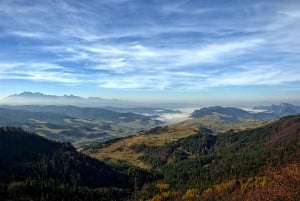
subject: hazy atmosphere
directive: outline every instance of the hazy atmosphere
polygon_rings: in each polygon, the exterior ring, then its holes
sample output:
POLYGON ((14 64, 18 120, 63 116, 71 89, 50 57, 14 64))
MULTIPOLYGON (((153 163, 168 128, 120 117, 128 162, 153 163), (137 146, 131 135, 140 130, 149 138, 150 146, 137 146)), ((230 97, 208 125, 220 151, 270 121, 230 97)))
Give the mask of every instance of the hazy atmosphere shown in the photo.
POLYGON ((210 104, 249 103, 274 103, 284 102, 299 103, 300 69, 299 65, 300 5, 299 1, 191 1, 187 0, 177 1, 156 0, 151 1, 129 0, 97 0, 88 1, 54 0, 48 1, 0 0, 0 97, 27 91, 39 92, 56 95, 72 94, 85 97, 97 97, 154 102, 181 102, 210 104))

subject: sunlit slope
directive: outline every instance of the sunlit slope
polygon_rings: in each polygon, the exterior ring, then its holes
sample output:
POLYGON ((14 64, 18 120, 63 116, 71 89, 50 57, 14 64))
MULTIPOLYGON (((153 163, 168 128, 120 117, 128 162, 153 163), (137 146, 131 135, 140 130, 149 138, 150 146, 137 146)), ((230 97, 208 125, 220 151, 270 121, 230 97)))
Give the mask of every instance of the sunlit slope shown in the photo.
POLYGON ((103 160, 110 161, 114 163, 124 161, 129 164, 144 168, 150 168, 149 164, 141 161, 140 158, 144 153, 137 153, 134 148, 139 145, 144 144, 148 146, 160 146, 168 142, 174 141, 194 134, 198 131, 196 129, 187 127, 180 125, 170 125, 168 126, 158 127, 145 131, 143 131, 133 136, 117 139, 102 143, 97 143, 85 149, 85 152, 98 159, 103 160))
POLYGON ((152 166, 150 164, 142 160, 142 157, 144 153, 143 150, 139 150, 142 146, 156 147, 164 145, 166 143, 170 143, 197 133, 200 130, 209 130, 217 132, 223 132, 234 129, 235 130, 242 130, 259 127, 267 122, 261 121, 247 121, 231 123, 220 123, 216 121, 217 116, 213 116, 212 118, 209 117, 193 119, 188 120, 181 123, 165 126, 156 127, 145 131, 140 132, 135 135, 128 137, 120 139, 113 140, 103 143, 96 143, 85 149, 84 151, 94 157, 102 160, 106 160, 115 163, 124 162, 140 167, 145 168, 149 168, 152 166))

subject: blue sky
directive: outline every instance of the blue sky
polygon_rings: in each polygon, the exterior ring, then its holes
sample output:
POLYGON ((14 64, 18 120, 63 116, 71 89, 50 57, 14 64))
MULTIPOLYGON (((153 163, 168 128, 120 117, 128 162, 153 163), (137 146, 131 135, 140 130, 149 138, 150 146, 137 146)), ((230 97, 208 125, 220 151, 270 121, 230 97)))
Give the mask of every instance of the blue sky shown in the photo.
POLYGON ((222 102, 255 102, 274 101, 300 102, 300 1, 286 1, 224 0, 92 0, 85 1, 77 0, 0 0, 0 97, 24 91, 38 91, 49 94, 73 94, 87 97, 92 96, 148 101, 221 103, 222 102))

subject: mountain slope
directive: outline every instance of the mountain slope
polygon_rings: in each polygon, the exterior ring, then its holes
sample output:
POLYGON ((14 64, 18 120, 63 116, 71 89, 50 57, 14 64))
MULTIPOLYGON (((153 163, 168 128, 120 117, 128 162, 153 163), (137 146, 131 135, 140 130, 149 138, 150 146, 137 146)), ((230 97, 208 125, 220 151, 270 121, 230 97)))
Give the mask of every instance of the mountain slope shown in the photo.
POLYGON ((264 112, 254 113, 249 112, 242 109, 231 107, 226 107, 216 106, 214 107, 202 108, 193 112, 191 116, 193 118, 203 118, 208 116, 214 116, 218 117, 221 122, 230 123, 232 123, 247 120, 270 120, 275 118, 280 117, 280 115, 273 113, 264 112))
MULTIPOLYGON (((282 118, 277 121, 262 127, 245 131, 235 132, 230 131, 220 135, 206 134, 202 133, 178 140, 178 141, 155 147, 144 146, 143 151, 142 160, 152 164, 150 165, 163 174, 165 178, 160 182, 170 184, 170 189, 180 189, 184 190, 194 188, 199 189, 198 194, 199 200, 214 200, 210 193, 210 199, 203 197, 200 199, 201 192, 216 185, 232 181, 242 183, 246 180, 266 174, 273 168, 282 168, 295 163, 300 165, 300 116, 291 116, 282 118)), ((252 190, 249 186, 247 190, 252 190)), ((246 200, 243 197, 239 199, 246 200)), ((219 198, 215 200, 224 200, 219 198)))
MULTIPOLYGON (((248 185, 255 185, 265 178, 273 178, 268 174, 275 169, 283 169, 290 168, 290 164, 294 164, 298 167, 300 163, 300 115, 279 118, 281 119, 257 128, 240 131, 229 130, 223 133, 213 133, 208 129, 204 129, 194 130, 195 135, 186 133, 186 135, 173 140, 155 141, 154 139, 164 138, 166 132, 170 131, 172 128, 159 127, 130 138, 122 139, 105 144, 100 145, 94 150, 92 150, 91 155, 96 157, 103 158, 108 157, 126 160, 130 163, 139 166, 143 163, 143 167, 159 172, 164 178, 148 186, 141 194, 147 193, 149 197, 153 196, 153 200, 186 200, 182 198, 189 190, 196 190, 194 195, 199 197, 189 200, 227 200, 220 195, 224 191, 213 190, 221 187, 227 190, 228 201, 230 198, 230 192, 234 191, 239 199, 235 200, 246 200, 246 192, 250 192, 255 189, 248 185), (123 157, 121 153, 125 153, 127 157, 123 157), (216 192, 213 194, 207 193, 211 191, 216 192), (137 156, 133 161, 133 155, 137 156), (216 195, 217 198, 212 197, 216 195)), ((264 188, 270 189, 274 183, 268 181, 268 186, 264 188)), ((290 193, 287 189, 283 194, 290 193)), ((184 135, 184 129, 180 133, 184 135)), ((171 139, 172 131, 170 135, 168 139, 171 139)), ((276 170, 273 174, 279 174, 276 170)))
POLYGON ((101 200, 122 200, 126 198, 132 187, 132 183, 129 176, 109 166, 104 163, 77 152, 73 146, 67 143, 57 143, 14 127, 2 127, 0 130, 0 199, 4 201, 21 200, 32 200, 36 201, 41 200, 101 200))
POLYGON ((221 114, 233 116, 235 118, 250 118, 250 113, 241 109, 236 108, 232 107, 228 107, 214 106, 216 107, 202 108, 200 110, 196 110, 192 113, 191 117, 197 118, 198 117, 202 117, 208 115, 212 115, 215 113, 219 113, 221 114))
POLYGON ((147 146, 160 146, 167 142, 174 141, 194 134, 198 131, 193 128, 188 127, 177 124, 178 125, 171 125, 153 128, 148 130, 142 131, 135 135, 123 138, 110 140, 105 142, 97 142, 86 147, 83 152, 101 160, 105 160, 109 162, 116 163, 122 161, 135 166, 148 169, 151 168, 149 164, 141 160, 142 153, 137 151, 140 147, 147 146))
POLYGON ((13 174, 15 178, 24 179, 30 176, 32 178, 44 178, 45 180, 52 179, 59 183, 68 183, 72 185, 104 186, 110 184, 118 186, 121 182, 117 179, 123 177, 120 173, 112 171, 114 170, 102 162, 96 160, 77 152, 71 144, 65 143, 66 144, 51 141, 39 136, 26 132, 21 129, 12 127, 2 127, 0 130, 0 145, 1 181, 5 181, 9 180, 8 176, 13 174), (24 173, 19 175, 19 171, 24 173))
POLYGON ((144 168, 151 168, 151 164, 147 161, 142 161, 143 148, 148 147, 157 147, 164 145, 165 143, 177 141, 178 140, 195 134, 198 132, 206 132, 211 131, 216 132, 217 130, 221 132, 225 132, 229 130, 236 130, 236 131, 260 127, 268 122, 256 121, 247 121, 231 123, 220 123, 213 120, 202 118, 198 119, 194 119, 188 120, 184 122, 176 124, 164 126, 160 126, 139 132, 135 135, 123 138, 110 140, 105 142, 97 142, 90 145, 85 148, 84 151, 86 153, 101 160, 107 160, 112 162, 125 161, 133 165, 144 168))

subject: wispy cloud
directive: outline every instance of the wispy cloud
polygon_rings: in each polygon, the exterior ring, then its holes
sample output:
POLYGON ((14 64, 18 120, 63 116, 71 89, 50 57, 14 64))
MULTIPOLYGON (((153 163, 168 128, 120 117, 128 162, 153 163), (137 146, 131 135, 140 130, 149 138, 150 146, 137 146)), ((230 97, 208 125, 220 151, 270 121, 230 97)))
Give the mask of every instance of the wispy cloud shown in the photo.
POLYGON ((70 72, 65 68, 64 67, 49 63, 39 63, 33 62, 35 63, 0 63, 0 79, 21 79, 29 80, 38 81, 57 82, 69 85, 74 84, 78 84, 82 82, 82 76, 75 73, 70 72))
POLYGON ((217 77, 213 77, 208 80, 212 86, 242 86, 246 85, 250 86, 261 85, 278 85, 290 82, 300 81, 299 80, 300 73, 299 68, 285 70, 278 67, 270 66, 253 66, 253 69, 242 70, 238 72, 232 73, 228 73, 226 72, 217 77))
POLYGON ((94 1, 84 2, 67 0, 59 1, 34 1, 29 4, 23 0, 19 1, 10 1, 0 0, 0 79, 31 80, 45 82, 55 82, 64 85, 79 85, 89 83, 101 88, 122 89, 144 89, 152 91, 175 90, 198 90, 210 88, 229 86, 258 86, 283 85, 293 82, 300 82, 299 63, 300 43, 298 39, 300 33, 299 16, 300 5, 287 1, 261 2, 257 1, 225 5, 221 2, 209 1, 169 1, 149 2, 132 0, 94 1))

